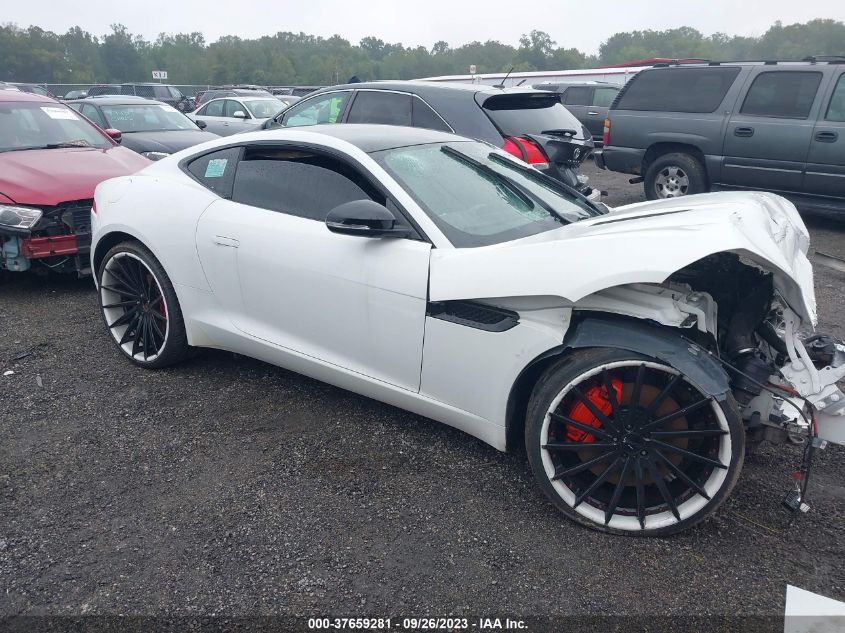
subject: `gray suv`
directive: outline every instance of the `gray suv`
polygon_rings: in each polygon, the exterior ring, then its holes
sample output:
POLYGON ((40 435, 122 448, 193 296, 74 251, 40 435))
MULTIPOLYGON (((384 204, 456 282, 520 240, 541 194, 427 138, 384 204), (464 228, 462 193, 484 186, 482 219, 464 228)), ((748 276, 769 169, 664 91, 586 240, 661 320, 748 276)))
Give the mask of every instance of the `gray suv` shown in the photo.
POLYGON ((792 199, 800 208, 842 212, 845 208, 845 57, 799 62, 714 63, 645 69, 629 81, 611 107, 604 131, 604 149, 595 156, 598 167, 640 176, 648 199, 669 198, 721 189, 752 189, 772 191, 792 199))
POLYGON ((602 141, 604 121, 607 117, 609 108, 620 90, 620 86, 603 82, 593 81, 567 82, 552 82, 548 81, 531 86, 536 89, 560 93, 561 103, 590 131, 594 138, 595 145, 600 146, 602 141))

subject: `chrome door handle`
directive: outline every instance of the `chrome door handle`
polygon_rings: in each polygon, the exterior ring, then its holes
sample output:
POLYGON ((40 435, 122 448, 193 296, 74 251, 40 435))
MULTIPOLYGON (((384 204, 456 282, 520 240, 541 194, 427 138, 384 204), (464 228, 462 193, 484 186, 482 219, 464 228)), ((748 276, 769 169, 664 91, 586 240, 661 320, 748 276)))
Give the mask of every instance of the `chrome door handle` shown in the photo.
POLYGON ((238 248, 239 244, 239 240, 227 236, 215 235, 214 238, 214 242, 219 245, 234 248, 238 248))
POLYGON ((837 141, 838 137, 837 132, 831 131, 823 131, 815 133, 814 140, 821 142, 833 143, 837 141))
POLYGON ((595 111, 588 111, 587 114, 593 116, 598 116, 599 114, 599 112, 595 111))

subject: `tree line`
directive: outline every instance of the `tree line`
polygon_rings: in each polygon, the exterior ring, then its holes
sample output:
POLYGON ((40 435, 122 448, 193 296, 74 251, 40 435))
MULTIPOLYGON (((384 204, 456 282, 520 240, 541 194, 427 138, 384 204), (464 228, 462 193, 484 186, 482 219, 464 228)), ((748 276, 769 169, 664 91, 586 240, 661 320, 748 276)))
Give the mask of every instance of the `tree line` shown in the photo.
POLYGON ((452 74, 467 74, 471 63, 479 73, 587 68, 652 57, 717 59, 721 60, 800 59, 810 55, 845 55, 845 23, 829 19, 819 19, 787 26, 777 22, 760 37, 731 36, 724 33, 705 35, 689 26, 660 31, 650 30, 616 33, 601 44, 598 55, 588 55, 575 48, 562 47, 546 32, 534 30, 520 38, 518 47, 492 40, 471 42, 455 48, 440 40, 431 48, 386 42, 373 36, 354 44, 338 35, 326 38, 301 33, 281 32, 252 40, 227 35, 209 44, 199 32, 160 35, 152 42, 118 24, 112 25, 111 32, 98 37, 75 25, 62 35, 33 26, 23 28, 11 23, 0 26, 1 80, 46 83, 105 83, 150 80, 153 69, 167 70, 169 83, 182 84, 252 83, 262 85, 322 85, 343 82, 355 75, 363 80, 403 79, 452 74))

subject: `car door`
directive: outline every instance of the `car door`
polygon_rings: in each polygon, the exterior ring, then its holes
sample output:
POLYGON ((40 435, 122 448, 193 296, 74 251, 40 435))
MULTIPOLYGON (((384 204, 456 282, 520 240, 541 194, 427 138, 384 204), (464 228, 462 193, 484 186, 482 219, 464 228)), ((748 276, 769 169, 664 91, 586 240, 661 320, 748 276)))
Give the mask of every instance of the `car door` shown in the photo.
POLYGON ((231 194, 212 203, 199 219, 196 235, 197 250, 213 292, 237 329, 256 339, 413 391, 419 390, 427 290, 430 244, 419 239, 368 238, 330 233, 324 222, 329 211, 342 202, 369 198, 392 205, 356 166, 319 151, 287 145, 275 146, 246 145, 238 156, 230 149, 199 159, 189 167, 192 173, 218 183, 224 196, 231 178, 231 194))
POLYGON ((251 122, 253 118, 247 107, 240 101, 233 99, 226 99, 224 106, 224 115, 226 119, 224 126, 226 130, 225 135, 229 135, 249 131, 253 131, 258 128, 251 122), (236 116, 236 113, 240 113, 244 116, 236 116))
POLYGON ((591 100, 591 104, 586 111, 586 126, 595 139, 601 140, 603 136, 604 122, 608 116, 609 108, 619 92, 619 88, 611 86, 596 86, 593 91, 591 100))
POLYGON ((803 190, 809 194, 845 198, 845 71, 839 70, 833 77, 832 86, 825 98, 819 118, 814 128, 808 156, 803 190))
POLYGON ((818 94, 823 74, 819 71, 789 71, 766 70, 750 75, 750 84, 738 110, 732 114, 727 127, 721 180, 722 184, 779 191, 798 192, 802 190, 806 163, 818 109, 818 94))
POLYGON ((281 117, 280 124, 284 127, 295 127, 340 122, 353 92, 350 90, 322 93, 298 102, 286 110, 281 117))
POLYGON ((349 108, 349 112, 345 119, 345 123, 362 123, 407 126, 412 126, 412 98, 409 94, 390 91, 366 90, 358 90, 349 108))
POLYGON ((591 116, 587 114, 592 102, 593 88, 588 86, 569 86, 561 96, 561 102, 582 124, 590 129, 588 123, 591 116))
POLYGON ((214 99, 205 104, 194 116, 196 121, 203 120, 206 124, 205 131, 221 135, 225 135, 224 131, 228 121, 224 115, 225 99, 214 99))

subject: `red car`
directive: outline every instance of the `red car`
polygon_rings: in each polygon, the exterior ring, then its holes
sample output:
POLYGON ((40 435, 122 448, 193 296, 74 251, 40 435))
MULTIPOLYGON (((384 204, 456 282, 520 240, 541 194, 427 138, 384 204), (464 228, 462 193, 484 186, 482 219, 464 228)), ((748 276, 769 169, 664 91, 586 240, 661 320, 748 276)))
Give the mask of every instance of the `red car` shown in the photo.
POLYGON ((110 134, 119 139, 119 132, 102 130, 63 104, 48 97, 11 90, 0 90, 0 271, 49 271, 89 274, 90 216, 95 186, 103 180, 131 174, 150 164, 149 160, 120 145, 110 134))

